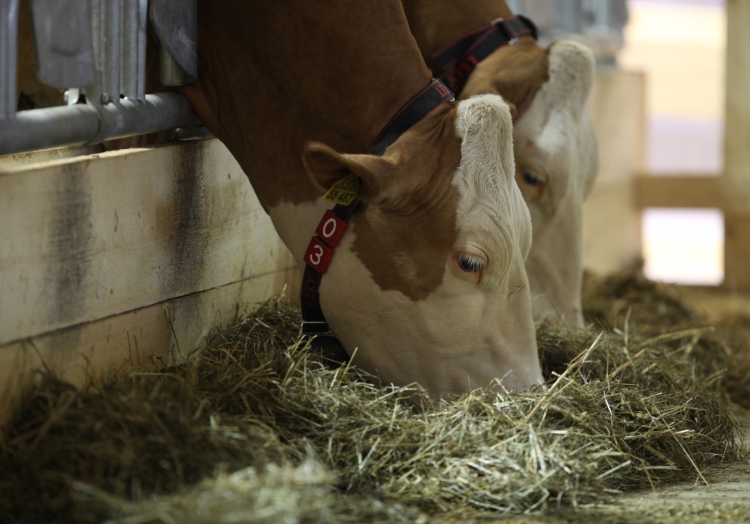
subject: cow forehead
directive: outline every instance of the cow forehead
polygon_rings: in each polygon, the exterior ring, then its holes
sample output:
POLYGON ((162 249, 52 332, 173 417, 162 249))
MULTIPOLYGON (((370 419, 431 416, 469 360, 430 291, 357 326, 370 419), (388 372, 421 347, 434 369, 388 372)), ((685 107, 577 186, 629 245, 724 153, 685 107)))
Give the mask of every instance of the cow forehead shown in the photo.
POLYGON ((514 166, 512 137, 512 124, 509 106, 498 95, 479 95, 463 101, 459 103, 456 123, 457 133, 462 138, 461 153, 461 161, 454 177, 453 184, 463 189, 462 193, 474 195, 476 198, 501 199, 507 194, 514 166))
POLYGON ((592 51, 584 45, 570 41, 561 41, 551 44, 549 54, 549 79, 536 94, 530 108, 517 123, 517 127, 522 130, 530 128, 542 129, 551 118, 563 118, 570 126, 577 126, 587 113, 588 98, 592 87, 595 70, 595 64, 592 51))
POLYGON ((460 197, 457 210, 459 230, 463 239, 479 242, 483 249, 492 251, 495 259, 501 258, 506 266, 507 261, 519 252, 525 257, 530 244, 531 228, 529 213, 514 179, 515 166, 512 137, 512 122, 509 106, 497 95, 486 95, 471 98, 460 103, 457 124, 458 131, 462 138, 462 161, 454 177, 454 185, 458 188, 460 197))
POLYGON ((545 165, 549 175, 559 184, 571 171, 575 171, 577 177, 587 179, 594 174, 596 166, 596 141, 588 110, 588 98, 593 84, 594 60, 592 52, 586 47, 576 42, 562 41, 551 45, 549 56, 549 80, 539 91, 529 108, 516 123, 514 134, 518 159, 523 162, 532 158, 535 163, 545 165))
MULTIPOLYGON (((426 179, 419 192, 429 196, 415 212, 403 214, 371 205, 353 220, 355 236, 353 249, 368 269, 379 289, 397 291, 414 301, 423 300, 443 282, 447 257, 455 247, 459 238, 458 221, 470 215, 476 216, 477 202, 482 203, 488 217, 502 217, 502 228, 510 228, 511 234, 498 233, 497 227, 484 227, 480 229, 493 231, 497 237, 514 241, 519 236, 516 230, 525 228, 523 222, 529 222, 528 215, 513 182, 514 171, 511 116, 508 106, 498 95, 486 95, 459 102, 449 134, 456 140, 444 140, 430 147, 433 151, 446 146, 461 149, 455 164, 445 164, 433 169, 428 159, 416 166, 411 162, 412 169, 425 169, 431 179, 426 179), (442 180, 448 182, 448 191, 428 190, 440 186, 442 180)), ((408 173, 411 177, 422 176, 415 173, 408 173)), ((480 223, 486 226, 490 223, 485 220, 480 223)), ((399 155, 409 156, 408 150, 399 155)))

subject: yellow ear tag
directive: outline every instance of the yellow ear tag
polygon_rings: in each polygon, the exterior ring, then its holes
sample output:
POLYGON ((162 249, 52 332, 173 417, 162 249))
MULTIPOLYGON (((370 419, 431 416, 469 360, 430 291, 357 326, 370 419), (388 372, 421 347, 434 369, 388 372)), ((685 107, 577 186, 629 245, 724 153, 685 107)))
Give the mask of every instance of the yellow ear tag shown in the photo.
POLYGON ((323 197, 324 200, 345 206, 351 204, 354 200, 360 188, 360 182, 358 177, 355 174, 351 173, 333 184, 323 197))

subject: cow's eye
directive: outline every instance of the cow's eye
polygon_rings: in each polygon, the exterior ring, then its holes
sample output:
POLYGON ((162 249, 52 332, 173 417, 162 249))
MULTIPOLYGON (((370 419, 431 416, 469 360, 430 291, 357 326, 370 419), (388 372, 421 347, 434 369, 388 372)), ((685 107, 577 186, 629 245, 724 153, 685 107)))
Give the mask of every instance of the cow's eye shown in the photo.
POLYGON ((546 182, 544 177, 533 171, 529 170, 524 170, 523 174, 523 178, 524 182, 530 186, 535 187, 539 187, 543 186, 546 182))
POLYGON ((482 261, 478 258, 474 256, 464 253, 460 253, 457 258, 457 263, 460 269, 465 272, 470 273, 474 273, 479 272, 482 268, 482 261))

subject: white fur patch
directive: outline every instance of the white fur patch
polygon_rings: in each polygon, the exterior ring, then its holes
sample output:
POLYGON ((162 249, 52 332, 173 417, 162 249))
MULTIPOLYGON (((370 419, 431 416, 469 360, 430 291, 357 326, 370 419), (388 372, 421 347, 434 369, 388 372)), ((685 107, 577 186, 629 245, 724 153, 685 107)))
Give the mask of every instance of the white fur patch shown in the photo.
POLYGON ((571 326, 582 326, 581 303, 582 257, 583 245, 583 202, 593 183, 598 166, 598 151, 588 110, 588 101, 595 71, 593 53, 586 47, 576 42, 562 41, 551 45, 549 57, 549 80, 538 92, 528 109, 516 123, 514 131, 515 157, 519 169, 527 169, 544 174, 547 178, 547 185, 542 198, 528 201, 534 230, 533 243, 526 265, 532 291, 535 296, 534 308, 536 317, 550 317, 556 321, 561 317, 571 326))
POLYGON ((500 279, 506 272, 513 257, 525 258, 531 245, 531 223, 527 207, 515 182, 515 164, 512 143, 512 121, 508 105, 498 95, 480 95, 461 102, 458 108, 457 131, 462 140, 462 160, 452 182, 458 187, 460 195, 457 216, 459 228, 463 235, 470 236, 467 240, 478 244, 489 253, 491 269, 490 275, 500 279))

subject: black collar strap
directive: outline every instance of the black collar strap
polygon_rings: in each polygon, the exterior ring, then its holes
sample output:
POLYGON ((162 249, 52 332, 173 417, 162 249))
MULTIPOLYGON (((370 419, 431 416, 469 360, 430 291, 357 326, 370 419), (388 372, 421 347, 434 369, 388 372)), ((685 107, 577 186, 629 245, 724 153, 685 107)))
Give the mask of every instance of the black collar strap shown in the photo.
MULTIPOLYGON (((316 235, 311 240, 303 259, 306 265, 304 270, 301 294, 302 323, 301 330, 302 335, 334 336, 328 325, 319 303, 319 288, 322 276, 326 271, 336 249, 348 226, 348 221, 360 205, 360 200, 356 198, 359 183, 354 181, 354 188, 350 186, 338 191, 338 195, 331 195, 338 183, 323 198, 338 203, 331 209, 326 212, 316 228, 316 235)), ((405 132, 434 109, 447 102, 454 100, 454 95, 440 80, 432 79, 431 83, 400 109, 381 132, 369 148, 369 153, 379 156, 405 132)))
POLYGON ((368 153, 378 156, 382 156, 387 148, 392 144, 405 132, 421 120, 434 109, 447 102, 455 100, 454 93, 441 81, 433 78, 429 85, 398 111, 383 129, 370 146, 368 153))
POLYGON ((531 20, 521 15, 505 19, 499 18, 493 21, 487 26, 475 30, 460 37, 444 48, 432 55, 433 60, 443 69, 439 78, 456 94, 460 94, 469 76, 479 63, 500 47, 516 43, 520 37, 530 35, 536 40, 538 36, 537 28, 531 20))

